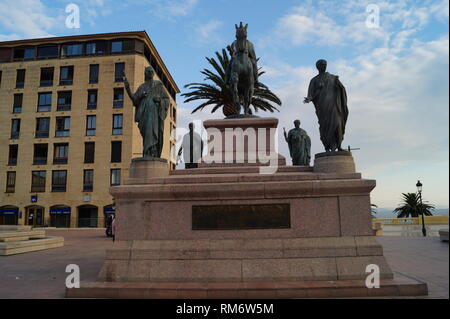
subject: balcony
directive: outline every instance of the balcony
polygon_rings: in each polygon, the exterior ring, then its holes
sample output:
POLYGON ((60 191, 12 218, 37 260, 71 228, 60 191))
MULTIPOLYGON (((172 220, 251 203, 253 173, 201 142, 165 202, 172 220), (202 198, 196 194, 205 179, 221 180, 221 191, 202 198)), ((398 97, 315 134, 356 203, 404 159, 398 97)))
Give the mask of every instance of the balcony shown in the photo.
POLYGON ((56 137, 69 137, 70 135, 70 131, 68 130, 57 130, 55 134, 56 137))
POLYGON ((52 192, 66 192, 66 185, 53 184, 52 187, 52 192))
POLYGON ((45 192, 45 185, 32 185, 31 188, 31 192, 34 193, 45 192))
POLYGON ((49 131, 36 131, 35 133, 35 137, 38 138, 48 138, 49 136, 49 131))
POLYGON ((68 162, 68 158, 66 157, 61 157, 57 158, 54 158, 53 160, 53 164, 67 164, 68 162))
POLYGON ((33 160, 33 165, 46 165, 47 163, 47 157, 35 157, 33 160))

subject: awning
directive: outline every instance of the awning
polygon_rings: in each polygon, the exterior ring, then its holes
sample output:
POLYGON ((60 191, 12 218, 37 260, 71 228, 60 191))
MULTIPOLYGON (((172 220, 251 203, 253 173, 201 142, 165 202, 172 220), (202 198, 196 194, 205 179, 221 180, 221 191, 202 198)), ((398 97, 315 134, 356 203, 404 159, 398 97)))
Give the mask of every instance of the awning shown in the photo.
POLYGON ((59 208, 51 208, 50 211, 50 215, 62 215, 71 214, 71 208, 69 207, 63 207, 59 208))
POLYGON ((104 210, 104 214, 115 214, 115 209, 111 207, 105 207, 104 210))
POLYGON ((18 215, 19 209, 17 208, 3 208, 5 209, 0 209, 0 215, 18 215))

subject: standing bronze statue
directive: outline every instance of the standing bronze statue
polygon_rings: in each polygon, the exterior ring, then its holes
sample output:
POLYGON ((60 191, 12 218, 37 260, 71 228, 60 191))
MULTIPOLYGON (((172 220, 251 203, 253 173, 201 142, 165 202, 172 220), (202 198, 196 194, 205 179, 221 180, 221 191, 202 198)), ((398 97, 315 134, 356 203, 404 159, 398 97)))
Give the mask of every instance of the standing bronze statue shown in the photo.
POLYGON ((289 131, 288 135, 284 128, 284 135, 285 139, 288 144, 291 158, 294 166, 309 166, 311 157, 311 140, 306 131, 300 128, 300 120, 295 120, 294 123, 295 128, 289 131))
POLYGON ((257 60, 253 44, 247 39, 247 32, 248 24, 244 26, 242 21, 239 26, 235 25, 236 31, 236 39, 230 47, 230 49, 232 56, 229 69, 227 72, 228 83, 231 87, 233 94, 233 102, 236 109, 240 112, 241 106, 242 105, 244 109, 244 115, 251 115, 250 104, 251 104, 254 93, 255 84, 258 83, 258 73, 257 60))
POLYGON ((200 135, 194 131, 195 129, 194 123, 189 123, 189 133, 185 134, 183 138, 182 145, 179 150, 178 155, 180 157, 182 153, 185 164, 185 168, 188 169, 198 168, 198 164, 201 160, 204 146, 203 141, 200 135))
POLYGON ((340 81, 338 76, 326 72, 327 65, 327 61, 323 60, 319 60, 316 64, 319 74, 311 80, 308 91, 308 96, 304 98, 304 103, 313 102, 315 107, 320 127, 320 138, 325 148, 326 152, 343 151, 342 146, 348 114, 347 101, 347 96, 345 88, 340 81))
POLYGON ((145 81, 137 90, 133 95, 128 80, 124 74, 124 82, 127 93, 136 108, 135 117, 135 122, 137 122, 143 141, 143 158, 160 158, 162 152, 164 137, 164 122, 167 116, 169 107, 169 97, 161 81, 153 79, 155 72, 153 68, 150 66, 145 69, 145 81))

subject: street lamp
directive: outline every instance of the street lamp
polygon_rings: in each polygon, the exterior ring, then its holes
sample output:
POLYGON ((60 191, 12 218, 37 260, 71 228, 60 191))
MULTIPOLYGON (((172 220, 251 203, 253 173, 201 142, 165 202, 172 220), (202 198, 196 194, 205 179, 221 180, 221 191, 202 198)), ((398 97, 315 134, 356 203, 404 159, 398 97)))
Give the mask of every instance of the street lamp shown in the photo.
POLYGON ((422 198, 422 184, 419 179, 416 185, 420 200, 420 209, 422 216, 422 232, 424 237, 426 237, 426 232, 424 216, 424 212, 422 198))

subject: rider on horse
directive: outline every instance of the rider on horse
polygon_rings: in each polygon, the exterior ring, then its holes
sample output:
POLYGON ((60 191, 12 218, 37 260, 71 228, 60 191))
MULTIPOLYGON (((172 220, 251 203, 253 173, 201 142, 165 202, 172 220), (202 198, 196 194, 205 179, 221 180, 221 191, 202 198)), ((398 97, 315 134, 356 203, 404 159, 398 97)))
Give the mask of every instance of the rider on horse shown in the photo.
MULTIPOLYGON (((248 40, 245 40, 246 44, 246 49, 248 56, 252 62, 253 68, 254 78, 255 84, 258 83, 258 74, 257 59, 253 43, 248 40)), ((230 78, 231 68, 232 62, 233 64, 233 59, 236 55, 238 51, 237 44, 237 39, 229 47, 229 49, 231 54, 231 58, 227 72, 227 77, 229 81, 230 78)), ((235 25, 236 29, 236 36, 237 38, 244 34, 247 39, 247 32, 248 24, 244 27, 242 22, 240 22, 240 26, 235 25)))

